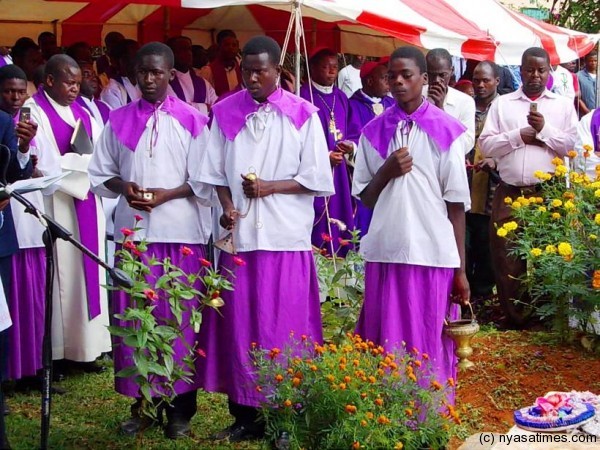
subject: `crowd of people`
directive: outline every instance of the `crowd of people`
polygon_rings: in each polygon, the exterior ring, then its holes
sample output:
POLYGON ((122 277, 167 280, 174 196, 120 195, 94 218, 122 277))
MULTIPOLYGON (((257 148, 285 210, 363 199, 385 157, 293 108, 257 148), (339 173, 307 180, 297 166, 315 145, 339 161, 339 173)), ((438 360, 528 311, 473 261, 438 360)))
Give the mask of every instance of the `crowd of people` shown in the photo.
MULTIPOLYGON (((548 54, 539 47, 524 51, 520 72, 522 86, 514 87, 511 73, 490 61, 468 63, 466 74, 456 83, 451 54, 440 48, 424 54, 408 45, 377 61, 357 56, 341 71, 335 50, 315 48, 307 60, 309 79, 302 84, 299 97, 292 93, 298 81, 280 66, 281 49, 274 40, 261 36, 250 39, 240 52, 235 32, 223 30, 210 57, 182 35, 143 46, 116 33, 106 35, 107 54, 94 61, 90 45, 80 42, 61 52, 52 33, 42 33, 37 42, 21 37, 12 48, 12 60, 0 60, 0 138, 12 151, 5 182, 73 171, 54 188, 27 194, 29 200, 72 232, 75 238, 112 264, 124 230, 143 219, 133 239, 148 241, 147 256, 176 258, 184 245, 198 257, 185 260, 191 272, 212 249, 207 245, 229 229, 245 266, 236 272, 235 290, 221 293, 225 303, 219 312, 207 311, 199 334, 187 326, 183 340, 204 350, 190 383, 177 383, 175 400, 166 410, 165 436, 175 439, 189 435, 198 389, 227 394, 234 423, 214 437, 234 442, 260 437, 264 430, 257 413, 263 398, 255 388, 249 349, 254 341, 267 348, 284 346, 291 331, 322 342, 319 289, 312 248, 342 258, 350 248, 351 229, 361 231, 360 251, 366 260, 364 302, 356 330, 361 336, 392 349, 405 343, 428 354, 436 377, 443 381, 456 376, 452 342, 442 334, 444 318, 458 316, 458 306, 474 298, 490 298, 495 286, 509 326, 526 326, 530 318, 516 300, 525 301, 517 279, 525 271, 524 263, 510 255, 505 241, 489 231, 512 218, 505 197, 535 196, 540 188, 534 171, 553 171, 552 159, 589 144, 600 152, 600 115, 595 108, 596 55, 585 56, 585 68, 576 75, 561 66, 551 66, 548 54), (73 132, 83 129, 95 146, 91 157, 72 153, 73 132)), ((45 264, 41 225, 14 200, 1 200, 0 273, 11 322, 0 314, 0 343, 0 379, 39 383, 44 317, 45 264)), ((114 292, 109 301, 104 285, 106 274, 67 242, 56 242, 56 276, 53 288, 52 349, 57 377, 73 366, 92 373, 104 369, 95 359, 111 351, 116 371, 133 364, 131 349, 112 340, 106 326, 131 303, 126 293, 114 292)), ((115 382, 117 392, 135 399, 130 418, 121 424, 121 431, 132 435, 152 424, 140 414, 140 393, 133 379, 118 377, 115 382)), ((225 270, 240 264, 234 255, 221 251, 217 265, 225 270)), ((10 448, 3 429, 4 405, 0 414, 0 449, 10 448)), ((160 320, 171 315, 167 301, 152 312, 160 320)), ((183 346, 175 346, 176 362, 185 356, 183 346)), ((587 163, 600 163, 598 152, 587 163)))

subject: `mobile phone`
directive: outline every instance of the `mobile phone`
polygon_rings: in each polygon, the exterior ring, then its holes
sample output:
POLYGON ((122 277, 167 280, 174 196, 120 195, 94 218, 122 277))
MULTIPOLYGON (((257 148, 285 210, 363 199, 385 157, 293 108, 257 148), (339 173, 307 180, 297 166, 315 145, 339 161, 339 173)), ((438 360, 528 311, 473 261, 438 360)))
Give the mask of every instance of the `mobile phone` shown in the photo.
POLYGON ((31 116, 31 111, 29 107, 23 107, 20 109, 19 118, 19 122, 27 122, 30 120, 31 116))
POLYGON ((150 192, 143 192, 142 195, 143 200, 148 201, 150 201, 154 199, 154 193, 150 192))
POLYGON ((531 102, 530 105, 530 112, 537 112, 537 103, 535 102, 531 102))

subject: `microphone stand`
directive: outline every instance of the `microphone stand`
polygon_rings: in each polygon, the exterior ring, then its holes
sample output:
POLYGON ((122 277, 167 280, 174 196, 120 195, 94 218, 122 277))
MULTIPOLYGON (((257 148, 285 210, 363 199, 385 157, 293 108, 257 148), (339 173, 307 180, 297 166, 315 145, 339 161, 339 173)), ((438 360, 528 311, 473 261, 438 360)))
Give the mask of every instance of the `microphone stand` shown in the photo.
POLYGON ((115 284, 119 286, 131 288, 134 284, 129 275, 120 269, 111 267, 95 254, 72 237, 72 233, 63 227, 52 218, 38 210, 30 201, 14 190, 0 181, 0 186, 10 197, 15 199, 25 207, 25 212, 34 215, 46 229, 43 234, 46 258, 46 267, 45 312, 44 333, 42 349, 42 363, 43 367, 41 405, 41 443, 40 448, 44 450, 48 449, 48 440, 50 424, 51 391, 52 377, 52 349, 51 328, 53 311, 52 306, 54 274, 54 246, 57 239, 61 239, 70 243, 96 263, 105 269, 115 284))

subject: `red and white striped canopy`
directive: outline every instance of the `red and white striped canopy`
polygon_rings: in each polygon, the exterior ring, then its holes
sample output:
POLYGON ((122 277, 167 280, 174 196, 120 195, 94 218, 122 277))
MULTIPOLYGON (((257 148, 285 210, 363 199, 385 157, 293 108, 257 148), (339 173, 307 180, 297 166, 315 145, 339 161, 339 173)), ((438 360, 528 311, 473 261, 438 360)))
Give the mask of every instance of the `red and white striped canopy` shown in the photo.
MULTIPOLYGON (((401 43, 408 43, 425 48, 443 47, 455 55, 481 60, 490 59, 505 64, 519 64, 523 51, 530 46, 542 46, 549 52, 553 63, 570 61, 589 52, 600 38, 600 34, 586 34, 550 25, 512 11, 493 0, 324 0, 298 0, 303 14, 303 26, 309 48, 325 45, 343 52, 380 56, 388 54, 401 43)), ((20 36, 27 35, 35 39, 40 31, 55 31, 63 46, 82 39, 94 45, 100 45, 105 34, 111 31, 120 31, 128 37, 144 42, 181 34, 189 36, 197 43, 208 45, 214 41, 215 30, 233 29, 243 42, 252 35, 267 34, 282 42, 286 32, 293 0, 90 0, 83 2, 65 0, 0 0, 0 45, 10 45, 20 36)))

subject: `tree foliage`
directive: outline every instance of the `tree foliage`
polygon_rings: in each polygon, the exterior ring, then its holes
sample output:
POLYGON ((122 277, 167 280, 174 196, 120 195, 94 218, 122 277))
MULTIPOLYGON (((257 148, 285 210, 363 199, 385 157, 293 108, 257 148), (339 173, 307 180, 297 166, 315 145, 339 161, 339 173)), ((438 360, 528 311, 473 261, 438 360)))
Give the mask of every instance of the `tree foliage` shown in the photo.
POLYGON ((550 22, 556 25, 588 33, 597 33, 600 29, 600 3, 596 0, 553 0, 550 10, 550 22))

